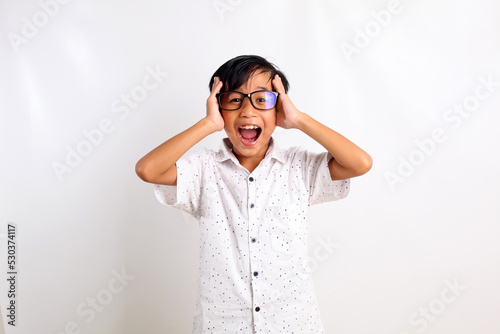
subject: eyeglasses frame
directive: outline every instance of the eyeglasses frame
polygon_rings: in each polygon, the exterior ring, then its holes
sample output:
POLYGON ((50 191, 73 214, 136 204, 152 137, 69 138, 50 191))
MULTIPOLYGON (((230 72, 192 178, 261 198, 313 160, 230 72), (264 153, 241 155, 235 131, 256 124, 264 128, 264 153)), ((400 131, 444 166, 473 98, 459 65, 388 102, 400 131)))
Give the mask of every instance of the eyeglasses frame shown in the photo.
POLYGON ((233 111, 240 110, 243 105, 244 101, 244 99, 248 97, 252 106, 256 109, 259 110, 270 110, 276 107, 278 101, 279 93, 277 92, 266 90, 260 90, 247 94, 246 94, 236 91, 230 91, 221 93, 217 93, 216 96, 219 106, 220 110, 233 111), (276 98, 276 101, 273 107, 268 109, 264 109, 258 108, 255 106, 253 101, 251 97, 254 93, 258 93, 260 92, 269 92, 274 94, 276 98), (238 93, 242 95, 243 99, 239 108, 235 109, 226 109, 222 108, 220 100, 220 96, 227 93, 238 93))

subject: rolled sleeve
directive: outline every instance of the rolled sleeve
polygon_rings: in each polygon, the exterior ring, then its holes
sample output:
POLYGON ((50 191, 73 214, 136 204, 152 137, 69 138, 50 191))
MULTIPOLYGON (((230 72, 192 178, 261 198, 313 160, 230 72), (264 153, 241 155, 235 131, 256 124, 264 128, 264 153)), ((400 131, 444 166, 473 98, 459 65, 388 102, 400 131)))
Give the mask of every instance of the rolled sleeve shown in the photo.
POLYGON ((154 187, 154 192, 156 197, 161 204, 171 206, 175 206, 178 204, 177 197, 177 186, 169 186, 165 185, 155 184, 154 187))
POLYGON ((309 204, 312 205, 330 201, 333 201, 345 198, 349 194, 350 186, 350 179, 338 180, 332 180, 330 174, 328 163, 333 156, 329 152, 324 152, 308 158, 311 167, 309 168, 310 178, 310 187, 309 204))
POLYGON ((156 197, 161 204, 175 207, 184 211, 196 217, 199 215, 199 211, 201 192, 201 187, 200 182, 206 155, 204 151, 201 152, 189 153, 182 157, 176 162, 177 174, 177 186, 171 186, 155 184, 154 187, 154 192, 156 197))

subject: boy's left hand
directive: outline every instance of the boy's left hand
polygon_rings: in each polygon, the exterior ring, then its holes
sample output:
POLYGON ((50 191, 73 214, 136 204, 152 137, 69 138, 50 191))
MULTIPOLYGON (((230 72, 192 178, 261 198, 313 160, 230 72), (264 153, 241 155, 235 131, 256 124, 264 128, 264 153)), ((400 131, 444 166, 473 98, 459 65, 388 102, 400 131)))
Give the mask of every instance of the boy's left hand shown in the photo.
POLYGON ((286 129, 297 128, 299 118, 302 113, 295 107, 290 99, 287 95, 280 77, 277 73, 272 81, 272 85, 279 94, 279 98, 278 102, 276 106, 277 113, 276 120, 276 125, 286 129))

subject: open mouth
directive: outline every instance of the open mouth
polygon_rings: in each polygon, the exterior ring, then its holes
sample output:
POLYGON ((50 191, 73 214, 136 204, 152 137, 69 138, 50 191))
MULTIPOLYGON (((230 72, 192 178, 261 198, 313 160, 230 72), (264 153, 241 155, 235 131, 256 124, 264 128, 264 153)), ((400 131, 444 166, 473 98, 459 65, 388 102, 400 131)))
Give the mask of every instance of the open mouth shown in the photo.
POLYGON ((245 126, 240 126, 238 129, 239 137, 243 144, 246 145, 251 145, 255 144, 259 137, 262 131, 260 127, 253 125, 243 125, 245 126))

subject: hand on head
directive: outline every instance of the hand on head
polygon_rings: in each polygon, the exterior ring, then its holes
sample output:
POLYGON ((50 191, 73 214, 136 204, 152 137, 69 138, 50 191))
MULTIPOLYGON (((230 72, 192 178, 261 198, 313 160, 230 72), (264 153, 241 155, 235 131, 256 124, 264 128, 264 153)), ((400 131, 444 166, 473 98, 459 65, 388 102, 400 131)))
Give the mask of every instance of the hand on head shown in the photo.
POLYGON ((301 113, 294 105, 286 93, 280 75, 276 74, 272 81, 272 84, 275 90, 279 93, 279 97, 278 102, 276 106, 277 113, 276 120, 276 125, 286 129, 296 128, 301 113))
POLYGON ((219 111, 219 107, 216 95, 219 93, 223 85, 223 83, 219 77, 215 77, 212 87, 211 93, 207 100, 206 106, 207 110, 207 114, 206 119, 211 122, 212 122, 214 127, 214 131, 221 131, 224 127, 224 120, 221 115, 219 111))

